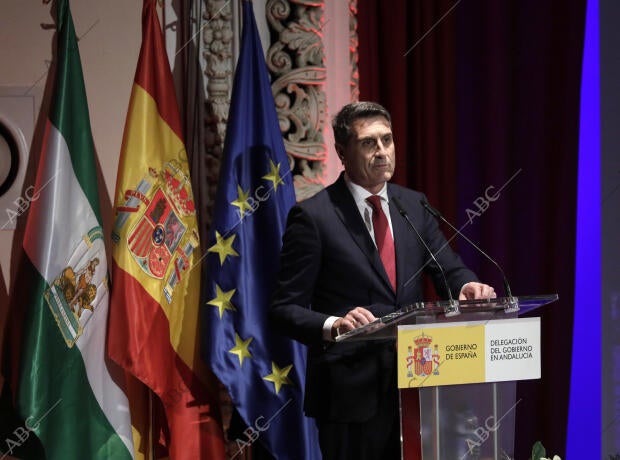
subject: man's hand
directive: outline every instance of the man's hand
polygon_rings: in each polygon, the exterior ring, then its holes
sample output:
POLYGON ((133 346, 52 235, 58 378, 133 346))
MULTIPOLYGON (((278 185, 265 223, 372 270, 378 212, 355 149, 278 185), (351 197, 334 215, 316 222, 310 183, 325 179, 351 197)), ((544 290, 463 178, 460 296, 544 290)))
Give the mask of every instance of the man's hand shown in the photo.
POLYGON ((357 307, 350 311, 343 317, 337 319, 332 326, 332 337, 335 337, 349 331, 369 323, 376 319, 374 315, 368 310, 362 307, 357 307))
POLYGON ((469 282, 464 285, 461 289, 459 296, 459 300, 485 299, 497 297, 493 287, 486 284, 475 282, 469 282))

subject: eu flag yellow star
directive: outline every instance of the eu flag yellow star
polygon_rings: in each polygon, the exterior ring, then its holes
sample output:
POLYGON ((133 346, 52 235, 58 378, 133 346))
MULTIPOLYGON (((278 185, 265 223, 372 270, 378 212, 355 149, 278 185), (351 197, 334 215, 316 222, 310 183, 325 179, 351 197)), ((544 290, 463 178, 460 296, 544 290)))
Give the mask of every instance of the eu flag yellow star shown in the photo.
POLYGON ((229 352, 237 355, 239 360, 240 366, 242 366, 243 360, 246 358, 252 358, 252 356, 248 349, 249 345, 254 338, 250 337, 246 340, 241 339, 241 337, 235 332, 235 345, 229 352))
POLYGON ((293 366, 292 364, 285 367, 281 369, 272 361, 272 373, 262 378, 263 379, 274 383, 276 394, 278 394, 281 388, 281 386, 285 384, 292 385, 292 381, 288 378, 288 374, 293 366))
POLYGON ((238 195, 237 199, 231 202, 231 204, 239 208, 240 216, 243 219, 245 212, 252 210, 252 208, 248 201, 249 191, 244 192, 240 185, 237 185, 237 189, 238 195))
POLYGON ((221 320, 225 310, 236 311, 235 307, 230 300, 236 291, 236 288, 226 292, 221 290, 220 286, 216 283, 216 297, 208 302, 207 304, 217 307, 219 311, 219 316, 221 320))
POLYGON ((270 158, 270 172, 266 175, 261 178, 271 181, 273 184, 273 190, 277 192, 278 185, 284 185, 284 182, 280 175, 280 168, 281 164, 279 162, 276 166, 270 158))
POLYGON ((222 237, 216 229, 215 235, 216 237, 216 243, 208 249, 208 252, 214 252, 219 254, 220 265, 224 265, 223 264, 227 256, 240 256, 237 252, 232 246, 235 239, 236 235, 234 234, 228 238, 222 237))

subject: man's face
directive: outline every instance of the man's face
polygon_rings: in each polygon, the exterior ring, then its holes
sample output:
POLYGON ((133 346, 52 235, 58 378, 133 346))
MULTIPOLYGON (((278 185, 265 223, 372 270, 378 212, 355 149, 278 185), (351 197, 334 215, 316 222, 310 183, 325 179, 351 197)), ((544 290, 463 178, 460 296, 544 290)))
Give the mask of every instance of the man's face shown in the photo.
POLYGON ((395 150, 391 128, 387 120, 381 116, 357 119, 352 124, 350 137, 346 146, 336 145, 337 152, 351 181, 363 187, 373 194, 381 190, 383 184, 392 177, 395 166, 395 150))

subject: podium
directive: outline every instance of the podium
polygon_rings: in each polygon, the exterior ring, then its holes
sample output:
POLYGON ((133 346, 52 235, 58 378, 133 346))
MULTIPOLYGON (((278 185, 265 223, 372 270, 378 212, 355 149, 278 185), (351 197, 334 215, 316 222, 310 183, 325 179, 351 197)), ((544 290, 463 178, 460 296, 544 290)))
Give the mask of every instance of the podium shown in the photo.
MULTIPOLYGON (((516 382, 509 379, 505 381, 407 388, 400 389, 401 446, 402 458, 406 460, 485 460, 489 459, 500 460, 514 457, 515 412, 520 401, 516 401, 516 382)), ((516 318, 557 300, 557 294, 549 295, 510 297, 459 301, 419 302, 404 307, 363 326, 336 337, 337 342, 386 339, 390 338, 397 339, 399 326, 429 324, 464 322, 475 322, 516 318)))

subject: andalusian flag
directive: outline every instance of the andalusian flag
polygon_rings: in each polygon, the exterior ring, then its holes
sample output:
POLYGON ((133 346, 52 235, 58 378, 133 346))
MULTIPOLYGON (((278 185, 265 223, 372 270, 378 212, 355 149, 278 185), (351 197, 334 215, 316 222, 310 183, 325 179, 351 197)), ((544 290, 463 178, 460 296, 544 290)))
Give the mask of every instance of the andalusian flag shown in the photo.
POLYGON ((12 301, 13 314, 8 327, 11 351, 10 378, 15 408, 23 424, 14 428, 13 437, 7 438, 0 449, 6 454, 35 459, 129 459, 134 457, 127 398, 111 374, 118 375, 120 369, 105 359, 105 344, 109 295, 107 265, 100 214, 93 144, 77 40, 67 0, 58 0, 57 48, 58 56, 51 109, 46 125, 41 156, 34 188, 27 195, 30 205, 23 244, 24 255, 16 283, 16 294, 12 301), (32 454, 27 452, 34 445, 45 451, 32 454), (25 444, 22 452, 17 444, 25 444))
POLYGON ((295 203, 293 180, 279 126, 266 65, 251 2, 243 1, 243 29, 240 55, 236 70, 210 240, 207 247, 208 299, 202 310, 203 333, 202 340, 203 356, 229 392, 236 408, 247 426, 242 435, 234 440, 239 452, 258 441, 277 459, 313 460, 320 458, 317 432, 314 420, 303 416, 303 399, 306 361, 305 346, 275 333, 269 325, 268 311, 278 269, 278 262, 288 211, 295 203))
POLYGON ((142 22, 142 44, 127 116, 116 185, 113 238, 112 296, 108 352, 111 358, 152 389, 164 405, 168 426, 164 433, 170 456, 174 460, 183 459, 224 458, 223 434, 217 419, 217 404, 206 384, 208 370, 199 358, 198 339, 198 306, 200 290, 200 249, 195 208, 174 88, 154 0, 144 0, 142 22))

